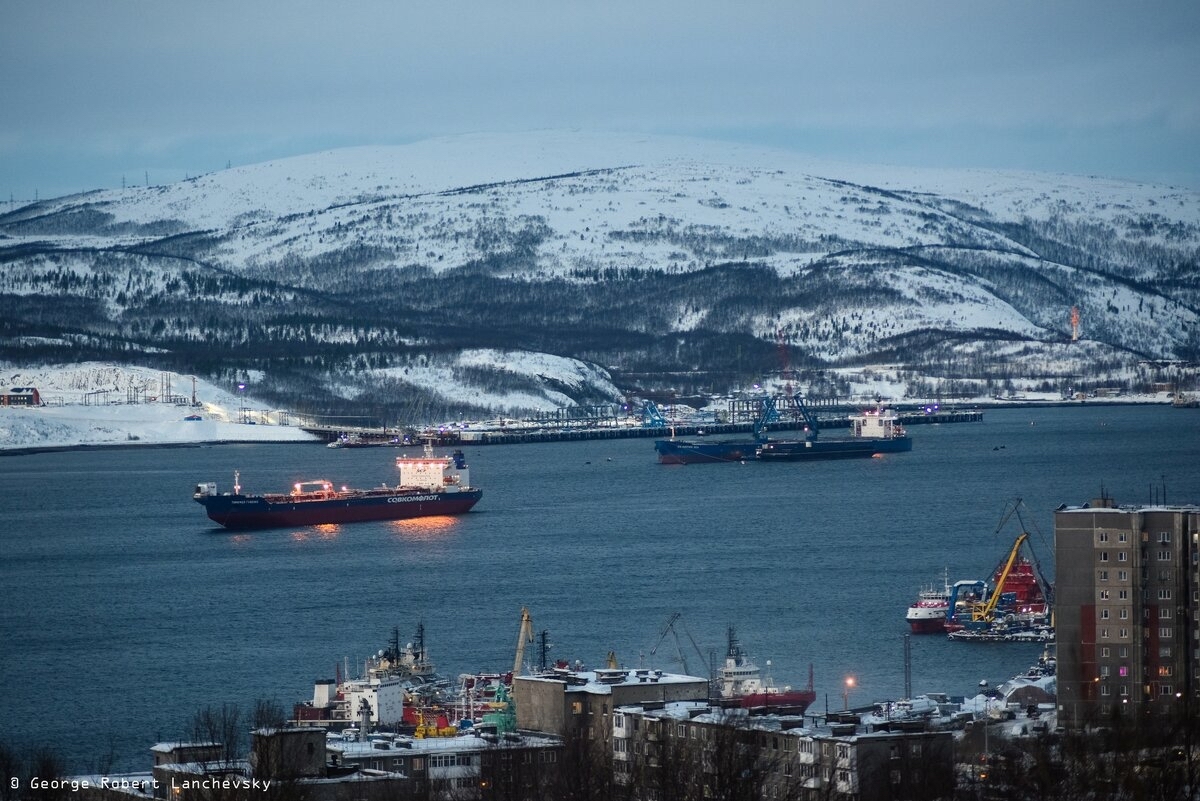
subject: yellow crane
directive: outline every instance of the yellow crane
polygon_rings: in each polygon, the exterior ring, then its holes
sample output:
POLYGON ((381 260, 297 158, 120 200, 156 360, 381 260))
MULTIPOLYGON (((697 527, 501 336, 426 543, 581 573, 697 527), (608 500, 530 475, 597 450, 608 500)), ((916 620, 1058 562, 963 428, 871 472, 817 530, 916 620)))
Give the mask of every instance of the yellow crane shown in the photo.
POLYGON ((528 609, 524 606, 521 611, 521 617, 520 628, 517 641, 515 658, 512 672, 514 676, 519 675, 522 669, 524 653, 526 644, 534 642, 534 636, 532 618, 528 609))
POLYGON ((1008 577, 1017 559, 1020 548, 1030 535, 1023 531, 1016 539, 1005 565, 996 581, 995 585, 986 603, 979 606, 973 611, 972 621, 990 621, 997 605, 1008 577))

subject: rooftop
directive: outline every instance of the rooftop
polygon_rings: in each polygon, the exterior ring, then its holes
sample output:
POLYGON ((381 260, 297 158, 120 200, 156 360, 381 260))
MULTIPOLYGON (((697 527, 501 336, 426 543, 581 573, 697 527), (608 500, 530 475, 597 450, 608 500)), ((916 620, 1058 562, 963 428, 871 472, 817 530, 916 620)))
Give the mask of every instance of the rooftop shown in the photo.
POLYGON ((567 684, 569 689, 597 694, 611 694, 613 686, 631 686, 650 683, 659 684, 673 684, 708 683, 707 678, 665 672, 657 669, 642 669, 611 668, 592 670, 573 670, 565 668, 556 668, 551 672, 534 676, 521 676, 517 678, 523 681, 532 681, 567 684))

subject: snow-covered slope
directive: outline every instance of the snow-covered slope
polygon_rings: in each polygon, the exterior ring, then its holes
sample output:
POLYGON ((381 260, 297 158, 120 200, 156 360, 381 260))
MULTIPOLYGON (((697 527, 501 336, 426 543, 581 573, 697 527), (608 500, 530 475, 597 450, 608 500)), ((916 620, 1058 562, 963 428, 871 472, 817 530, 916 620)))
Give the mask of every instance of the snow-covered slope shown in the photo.
MULTIPOLYGON (((71 325, 45 326, 47 296, 68 297, 91 322, 85 336, 118 339, 144 351, 206 343, 233 351, 250 341, 301 348, 335 396, 354 399, 391 380, 422 389, 416 368, 434 367, 468 376, 470 352, 542 353, 594 363, 619 372, 742 371, 748 347, 762 356, 784 342, 797 360, 833 365, 881 359, 940 364, 978 373, 987 342, 1061 343, 1078 334, 1101 360, 1193 358, 1200 350, 1200 195, 1189 190, 1089 177, 975 170, 918 170, 822 161, 787 152, 698 140, 550 131, 529 134, 459 136, 400 146, 344 149, 232 169, 167 186, 104 191, 46 201, 0 216, 0 302, 17 325, 0 334, 0 355, 74 345, 71 325), (318 345, 354 345, 365 357, 332 369, 318 345), (1071 307, 1080 312, 1080 327, 1072 332, 1071 307), (347 380, 370 371, 372 381, 347 380)), ((603 377, 584 394, 612 395, 603 377)), ((537 409, 542 392, 522 401, 537 409)))
POLYGON ((294 425, 288 425, 261 403, 234 394, 201 380, 195 380, 195 406, 191 377, 143 368, 95 363, 46 366, 29 369, 0 364, 0 384, 6 387, 36 387, 45 405, 36 408, 0 407, 0 450, 55 447, 172 444, 226 441, 291 442, 314 441, 314 437, 294 425), (177 403, 165 397, 166 393, 179 396, 177 403))

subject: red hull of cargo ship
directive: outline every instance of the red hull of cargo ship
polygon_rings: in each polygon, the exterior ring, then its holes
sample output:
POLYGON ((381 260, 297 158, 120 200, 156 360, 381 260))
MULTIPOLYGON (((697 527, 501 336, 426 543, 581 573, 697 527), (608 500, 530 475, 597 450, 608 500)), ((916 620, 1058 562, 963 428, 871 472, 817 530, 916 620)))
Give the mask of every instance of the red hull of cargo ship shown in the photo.
POLYGON ((442 497, 426 492, 416 492, 409 495, 395 494, 371 498, 335 498, 325 501, 271 503, 259 498, 243 496, 217 496, 205 504, 209 518, 226 528, 237 529, 264 528, 410 519, 422 517, 463 514, 469 511, 480 499, 483 490, 469 490, 442 497))
POLYGON ((214 482, 198 483, 193 498, 206 509, 208 517, 226 528, 237 529, 267 528, 394 520, 461 514, 470 510, 481 497, 482 491, 469 485, 469 472, 462 451, 457 451, 451 456, 433 456, 432 445, 426 444, 424 456, 396 458, 396 464, 400 471, 400 484, 392 488, 385 484, 368 490, 348 489, 335 490, 332 482, 322 480, 296 482, 288 494, 244 495, 241 490, 239 475, 235 470, 233 493, 219 493, 214 482))

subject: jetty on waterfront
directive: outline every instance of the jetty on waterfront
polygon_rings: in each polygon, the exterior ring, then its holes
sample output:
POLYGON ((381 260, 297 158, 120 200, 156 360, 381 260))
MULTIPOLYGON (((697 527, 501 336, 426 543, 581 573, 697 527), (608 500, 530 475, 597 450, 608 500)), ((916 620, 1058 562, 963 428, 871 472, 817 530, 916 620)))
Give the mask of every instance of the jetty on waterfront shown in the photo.
MULTIPOLYGON (((662 437, 666 435, 682 436, 725 435, 751 432, 755 425, 750 410, 731 406, 730 422, 708 422, 693 420, 669 421, 649 403, 640 416, 631 416, 617 407, 581 407, 519 420, 504 420, 499 425, 464 424, 422 429, 409 429, 312 423, 303 424, 302 428, 326 442, 352 437, 361 446, 410 445, 428 441, 439 447, 662 437)), ((921 409, 899 410, 899 421, 905 425, 981 422, 984 414, 980 409, 921 409)), ((822 430, 848 427, 847 408, 823 405, 818 415, 822 430)), ((802 431, 805 424, 800 416, 785 415, 769 426, 772 431, 802 431)))

